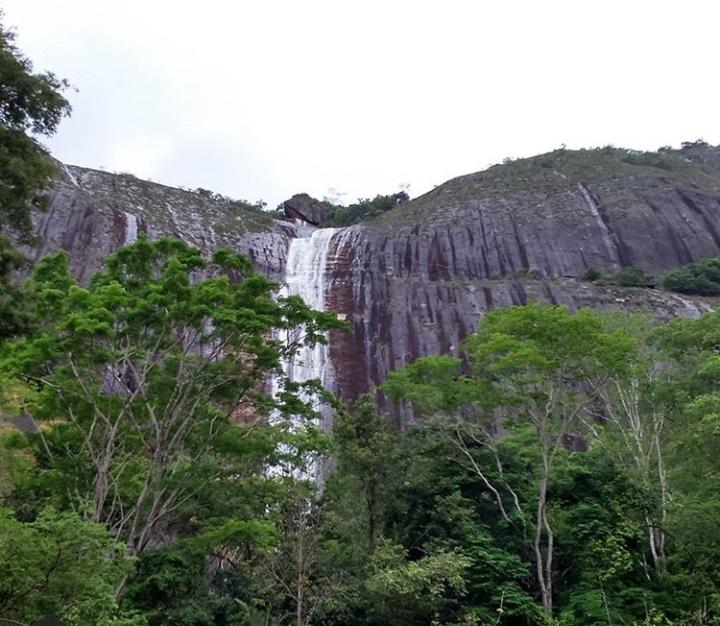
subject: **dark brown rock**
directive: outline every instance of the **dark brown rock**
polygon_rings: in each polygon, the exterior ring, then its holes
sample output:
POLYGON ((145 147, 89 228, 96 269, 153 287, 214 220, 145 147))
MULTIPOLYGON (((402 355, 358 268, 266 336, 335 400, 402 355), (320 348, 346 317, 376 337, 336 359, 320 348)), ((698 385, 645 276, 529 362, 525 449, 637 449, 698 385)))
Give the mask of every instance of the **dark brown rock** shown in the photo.
POLYGON ((650 289, 627 289, 584 282, 579 278, 591 267, 611 273, 624 266, 635 265, 658 278, 668 270, 700 258, 720 255, 720 191, 712 180, 708 186, 697 185, 693 178, 642 169, 636 174, 565 181, 550 188, 514 189, 500 195, 483 187, 472 175, 450 182, 373 222, 341 230, 334 239, 334 262, 328 265, 328 301, 332 309, 345 314, 355 330, 353 336, 332 335, 330 352, 336 372, 337 393, 349 399, 382 383, 391 370, 423 356, 449 352, 459 354, 462 339, 475 329, 485 310, 539 300, 568 306, 649 310, 661 317, 698 315, 711 308, 713 302, 650 289))
POLYGON ((291 220, 301 220, 307 223, 320 228, 330 226, 332 215, 330 207, 325 203, 317 200, 305 193, 301 193, 293 196, 284 202, 282 206, 286 217, 291 220))

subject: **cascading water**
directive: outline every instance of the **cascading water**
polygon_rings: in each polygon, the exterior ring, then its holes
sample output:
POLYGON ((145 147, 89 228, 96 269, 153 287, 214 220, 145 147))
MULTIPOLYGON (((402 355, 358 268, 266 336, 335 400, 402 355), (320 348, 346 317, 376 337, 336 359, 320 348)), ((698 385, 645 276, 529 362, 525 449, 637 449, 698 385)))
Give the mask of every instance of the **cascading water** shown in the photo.
POLYGON ((137 240, 138 234, 138 221, 136 216, 127 212, 123 211, 125 219, 125 230, 124 245, 129 245, 133 243, 137 240))
MULTIPOLYGON (((296 223, 296 231, 300 236, 291 239, 288 251, 284 283, 278 294, 280 297, 299 296, 310 308, 325 311, 326 275, 332 239, 339 229, 334 228, 312 229, 303 223, 296 223)), ((284 374, 293 382, 301 383, 317 379, 325 389, 333 390, 333 373, 328 346, 324 344, 317 344, 311 347, 301 346, 293 358, 282 364, 284 374)), ((304 397, 305 401, 313 402, 315 408, 321 416, 323 429, 331 426, 331 415, 328 407, 309 395, 304 397)), ((321 487, 322 483, 322 468, 313 460, 305 471, 289 470, 299 476, 312 477, 321 487)), ((301 343, 303 338, 302 334, 278 338, 289 343, 301 343)), ((271 395, 276 396, 280 390, 278 376, 271 379, 271 395)), ((290 416, 290 427, 301 427, 302 418, 294 419, 290 416)), ((285 469, 281 466, 270 468, 270 473, 284 473, 285 469)), ((280 419, 278 414, 272 419, 280 419)))
MULTIPOLYGON (((285 284, 279 293, 285 296, 300 296, 309 307, 321 311, 325 311, 325 273, 331 241, 338 228, 321 228, 311 232, 310 237, 297 237, 290 242, 285 273, 285 284)), ((303 346, 292 361, 286 364, 285 372, 294 382, 303 382, 316 378, 326 387, 331 387, 332 368, 328 354, 328 345, 317 344, 312 347, 303 346)))
POLYGON ((62 164, 62 168, 63 168, 70 182, 74 185, 79 187, 80 185, 79 181, 77 179, 72 173, 66 164, 62 164))
MULTIPOLYGON (((314 229, 309 236, 293 238, 289 245, 284 286, 280 292, 280 296, 297 295, 310 307, 317 310, 325 310, 326 269, 331 240, 339 229, 333 228, 314 229)), ((329 358, 327 345, 317 344, 312 347, 302 346, 292 361, 285 364, 284 370, 288 377, 295 382, 303 382, 313 379, 319 379, 325 388, 332 388, 332 368, 329 358)))

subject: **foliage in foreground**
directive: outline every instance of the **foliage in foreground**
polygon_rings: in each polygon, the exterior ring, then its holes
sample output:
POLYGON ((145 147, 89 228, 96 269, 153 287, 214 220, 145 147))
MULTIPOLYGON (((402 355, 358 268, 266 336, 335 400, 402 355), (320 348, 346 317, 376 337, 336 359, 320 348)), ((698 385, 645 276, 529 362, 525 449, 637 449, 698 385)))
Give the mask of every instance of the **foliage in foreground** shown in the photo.
MULTIPOLYGON (((586 625, 705 626, 720 624, 720 361, 720 313, 655 328, 645 320, 603 317, 587 310, 572 314, 558 307, 528 306, 490 313, 465 346, 466 360, 443 356, 422 359, 393 374, 382 391, 395 403, 389 415, 378 411, 373 397, 337 409, 331 441, 332 466, 321 494, 307 476, 327 454, 328 438, 313 426, 314 400, 326 395, 315 380, 301 387, 281 376, 280 361, 293 358, 301 344, 319 342, 338 322, 295 299, 275 300, 275 285, 253 273, 245 258, 222 251, 209 260, 179 241, 140 242, 115 254, 87 288, 72 280, 63 254, 43 260, 22 290, 5 279, 22 261, 6 239, 0 242, 0 414, 25 418, 26 432, 0 426, 0 621, 24 624, 49 614, 72 626, 274 626, 586 625), (403 433, 395 427, 400 402, 423 418, 403 433), (280 395, 271 399, 261 392, 269 373, 279 376, 280 395)), ((21 238, 29 236, 30 209, 40 207, 53 170, 49 157, 29 133, 51 135, 70 108, 61 93, 66 84, 50 74, 38 75, 14 45, 13 34, 0 26, 0 228, 21 238)), ((709 259, 668 275, 665 287, 689 293, 716 294, 717 259, 709 259)), ((340 226, 377 216, 408 199, 401 193, 334 208, 340 226)), ((623 286, 649 286, 650 280, 636 268, 625 268, 614 279, 623 286)), ((628 153, 623 160, 637 166, 666 167, 667 158, 628 153)))
MULTIPOLYGON (((646 319, 535 305, 490 312, 464 346, 470 362, 447 356, 423 358, 394 373, 382 390, 392 401, 410 404, 422 419, 404 432, 367 397, 350 408, 337 407, 330 450, 334 460, 322 494, 302 476, 326 451, 314 429, 229 421, 217 413, 237 376, 253 378, 248 365, 272 367, 293 342, 277 345, 266 330, 308 325, 317 335, 332 322, 292 301, 274 302, 236 256, 215 260, 241 273, 233 284, 206 264, 202 281, 186 282, 200 258, 181 243, 143 241, 118 253, 86 291, 70 283, 60 258, 43 263, 30 283, 39 305, 33 333, 3 346, 0 362, 6 376, 17 375, 5 407, 31 409, 42 426, 37 434, 5 433, 2 446, 7 471, 2 496, 16 511, 6 511, 0 525, 0 549, 40 581, 51 566, 56 543, 66 543, 78 559, 63 562, 63 576, 32 584, 34 593, 17 596, 19 569, 7 570, 0 592, 0 617, 28 619, 46 610, 82 624, 79 611, 107 624, 138 623, 152 626, 261 624, 403 626, 474 624, 537 625, 634 624, 702 625, 718 623, 720 535, 717 522, 720 511, 717 338, 720 334, 720 313, 659 326, 646 319), (206 398, 185 432, 168 423, 180 447, 165 448, 153 436, 154 413, 175 404, 178 384, 194 397, 206 398), (217 340, 238 323, 248 333, 241 346, 255 351, 229 355, 231 368, 210 349, 180 355, 190 327, 217 340), (105 506, 97 507, 98 471, 88 437, 114 447, 105 506), (138 356, 162 367, 144 386, 127 373, 138 356), (78 586, 80 599, 68 605, 66 585, 78 567, 95 573, 78 586), (131 527, 152 521, 154 512, 164 511, 139 543, 131 527), (165 334, 171 337, 160 360, 149 349, 165 334), (102 426, 110 415, 120 418, 114 441, 102 426), (210 378, 221 383, 212 397, 202 396, 210 378), (103 372, 131 386, 112 390, 103 372), (76 548, 72 538, 80 532, 93 539, 76 548), (153 465, 153 450, 163 450, 164 462, 153 465), (215 438, 209 424, 226 424, 215 438), (117 306, 101 306, 110 292, 117 306), (83 329, 72 342, 66 331, 83 329), (198 322, 212 314, 212 325, 198 322)), ((313 414, 291 385, 279 403, 280 411, 313 414)), ((246 389, 260 412, 273 403, 246 389)))
POLYGON ((62 254, 43 260, 26 286, 32 323, 25 335, 1 344, 0 369, 4 413, 32 415, 30 432, 6 430, 0 438, 3 477, 0 494, 6 507, 0 522, 1 551, 0 618, 28 621, 44 612, 62 616, 70 623, 137 624, 176 626, 259 624, 406 626, 470 624, 701 624, 717 624, 720 544, 717 521, 720 510, 717 339, 720 335, 720 313, 658 327, 649 320, 534 304, 490 312, 464 346, 468 361, 449 356, 425 357, 392 374, 382 389, 392 406, 409 405, 422 418, 405 432, 368 397, 349 408, 337 405, 329 452, 334 458, 322 492, 306 477, 328 451, 328 439, 313 426, 316 381, 301 388, 280 376, 280 360, 291 359, 303 342, 322 341, 326 330, 340 325, 331 315, 311 311, 295 298, 274 299, 275 285, 252 272, 245 259, 222 251, 209 260, 178 240, 141 241, 114 254, 86 288, 74 283, 62 254), (268 373, 279 375, 280 395, 273 400, 261 392, 268 373))
POLYGON ((15 34, 2 25, 3 14, 0 9, 0 337, 11 335, 21 329, 26 320, 21 300, 21 295, 9 280, 10 273, 24 262, 5 234, 12 233, 16 239, 27 243, 31 237, 31 210, 43 208, 45 199, 42 192, 50 186, 55 167, 48 153, 31 134, 49 136, 55 132, 60 121, 71 109, 62 92, 68 84, 51 73, 35 73, 30 62, 15 46, 15 34))
POLYGON ((44 615, 57 616, 70 626, 83 626, 90 624, 121 626, 141 623, 143 619, 121 614, 114 595, 115 586, 132 570, 133 562, 128 556, 125 545, 110 538, 104 526, 90 522, 71 512, 62 513, 49 509, 42 511, 33 522, 19 522, 8 509, 0 509, 0 561, 3 574, 0 578, 0 614, 3 620, 12 620, 17 623, 29 623, 44 615))
MULTIPOLYGON (((130 556, 152 555, 137 565, 152 578, 152 563, 173 563, 157 556, 178 546, 195 559, 195 574, 202 575, 211 555, 235 563, 234 551, 261 553, 276 543, 274 508, 289 488, 280 480, 284 467, 300 472, 323 445, 323 437, 313 425, 315 398, 319 389, 315 380, 301 386, 288 380, 280 369, 281 360, 292 359, 302 345, 323 341, 326 329, 341 326, 332 315, 311 310, 295 297, 275 298, 276 285, 253 272, 246 258, 221 250, 209 261, 197 250, 171 238, 153 242, 143 239, 111 256, 87 288, 77 284, 68 271, 66 254, 44 258, 25 286, 32 322, 26 335, 3 343, 0 352, 0 377, 10 388, 3 398, 7 412, 27 414, 33 426, 25 435, 11 430, 4 436, 2 460, 9 479, 3 499, 14 508, 19 520, 33 523, 49 504, 97 525, 130 556), (279 393, 274 399, 262 393, 268 375, 275 374, 279 393), (265 480, 270 466, 278 471, 278 480, 265 480), (293 414, 293 422, 279 418, 293 414)), ((114 582, 110 597, 124 598, 127 584, 135 597, 135 582, 125 576, 114 582)))

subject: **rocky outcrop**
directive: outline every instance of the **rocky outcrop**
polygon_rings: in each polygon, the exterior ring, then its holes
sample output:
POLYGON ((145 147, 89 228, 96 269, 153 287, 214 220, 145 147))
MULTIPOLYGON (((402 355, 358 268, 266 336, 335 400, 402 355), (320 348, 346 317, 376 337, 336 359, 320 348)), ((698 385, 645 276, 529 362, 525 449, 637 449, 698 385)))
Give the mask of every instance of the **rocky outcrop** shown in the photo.
MULTIPOLYGON (((475 329, 485 310, 540 300, 576 308, 581 306, 647 310, 660 317, 698 315, 715 305, 711 299, 681 297, 658 289, 629 289, 581 280, 590 267, 610 274, 625 266, 637 266, 659 278, 667 270, 701 258, 720 255, 720 149, 696 143, 679 150, 648 154, 612 149, 556 152, 495 167, 451 181, 370 221, 337 231, 332 238, 325 271, 325 304, 351 322, 353 333, 332 332, 329 349, 335 375, 335 391, 349 400, 385 381, 389 371, 422 356, 448 352, 459 353, 462 339, 475 329)), ((150 237, 172 235, 209 250, 225 246, 249 255, 260 271, 279 279, 284 274, 289 240, 310 224, 322 227, 328 220, 327 207, 302 193, 285 203, 286 222, 275 220, 253 207, 206 192, 175 189, 131 177, 69 166, 50 198, 48 211, 37 218, 39 245, 29 253, 37 257, 60 248, 70 251, 74 273, 86 280, 108 253, 145 231, 150 237)))
POLYGON ((289 240, 295 235, 295 226, 289 222, 272 219, 269 215, 245 203, 230 200, 203 190, 189 191, 142 180, 128 174, 117 174, 71 166, 61 166, 62 177, 49 195, 47 211, 36 215, 37 244, 24 252, 33 260, 61 249, 69 251, 73 273, 81 280, 87 280, 101 265, 103 258, 122 245, 130 242, 143 232, 151 238, 173 236, 209 251, 225 247, 246 254, 264 274, 279 279, 283 276, 289 240))
POLYGON ((331 225, 332 214, 329 206, 325 203, 317 200, 305 193, 301 193, 293 196, 282 204, 284 213, 287 218, 291 220, 300 220, 314 226, 322 228, 331 225))
POLYGON ((697 315, 711 307, 713 302, 649 289, 628 289, 582 281, 581 276, 591 267, 609 274, 625 266, 637 266, 658 277, 672 268, 700 258, 720 255, 720 175, 694 169, 685 156, 677 157, 677 172, 656 167, 634 166, 622 160, 627 152, 562 155, 564 168, 555 157, 543 165, 531 160, 499 167, 500 171, 458 178, 370 223, 342 230, 335 236, 327 299, 331 308, 348 317, 355 331, 350 335, 333 334, 330 353, 336 372, 336 390, 350 399, 384 381, 389 371, 421 356, 458 351, 462 338, 475 329, 485 310, 535 301, 606 308, 648 309, 658 316, 697 315), (592 157, 599 161, 595 168, 578 168, 578 161, 592 157))

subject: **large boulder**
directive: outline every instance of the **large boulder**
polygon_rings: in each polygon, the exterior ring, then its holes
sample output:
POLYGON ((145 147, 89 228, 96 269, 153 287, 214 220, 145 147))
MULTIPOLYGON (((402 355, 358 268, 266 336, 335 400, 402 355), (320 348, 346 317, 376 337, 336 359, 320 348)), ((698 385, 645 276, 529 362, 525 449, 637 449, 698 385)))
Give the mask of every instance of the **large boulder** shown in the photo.
POLYGON ((283 203, 283 207, 285 215, 288 219, 295 220, 300 220, 317 227, 326 227, 332 225, 332 212, 330 206, 326 203, 318 200, 305 193, 301 193, 294 195, 283 203))

